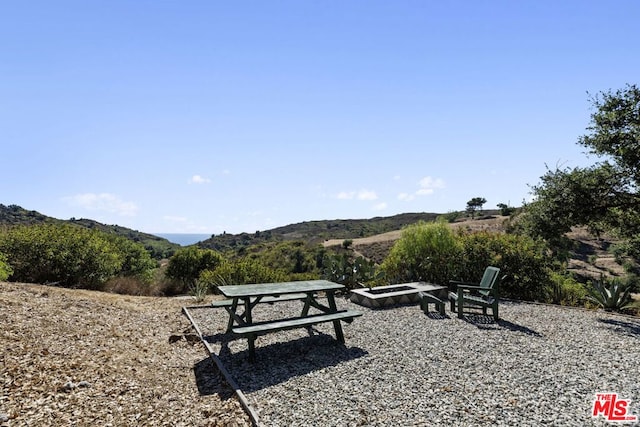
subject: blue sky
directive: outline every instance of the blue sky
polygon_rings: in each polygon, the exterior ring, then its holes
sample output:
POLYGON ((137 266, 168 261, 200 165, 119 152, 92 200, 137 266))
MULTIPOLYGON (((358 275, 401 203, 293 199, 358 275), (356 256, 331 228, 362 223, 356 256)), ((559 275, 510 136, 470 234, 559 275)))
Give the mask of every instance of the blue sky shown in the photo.
POLYGON ((463 209, 472 197, 486 197, 488 209, 504 202, 519 207, 549 165, 584 166, 594 162, 576 142, 589 124, 589 94, 640 82, 639 2, 635 1, 213 1, 59 1, 0 2, 0 203, 19 205, 60 219, 87 218, 153 233, 248 233, 303 221, 366 218, 409 212, 446 212, 463 209))

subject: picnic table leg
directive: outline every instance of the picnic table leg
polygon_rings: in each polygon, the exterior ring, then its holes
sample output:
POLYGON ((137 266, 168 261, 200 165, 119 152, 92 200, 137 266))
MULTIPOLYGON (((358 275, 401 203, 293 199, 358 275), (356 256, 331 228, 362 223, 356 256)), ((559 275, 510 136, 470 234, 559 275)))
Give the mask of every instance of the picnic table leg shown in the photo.
MULTIPOLYGON (((336 338, 340 343, 345 343, 342 327, 340 320, 333 321, 336 338)), ((335 300, 333 291, 327 291, 327 297, 329 305, 331 312, 337 312, 337 308, 335 300)))
POLYGON ((237 310, 238 300, 234 299, 232 303, 231 307, 225 307, 229 314, 229 318, 227 327, 226 331, 227 333, 231 332, 232 326, 233 328, 234 317, 236 314, 237 310))
MULTIPOLYGON (((249 334, 247 337, 248 342, 249 358, 251 361, 255 360, 255 344, 256 334, 249 334)), ((252 323, 251 309, 251 303, 250 298, 245 298, 245 314, 246 320, 247 325, 252 323)))

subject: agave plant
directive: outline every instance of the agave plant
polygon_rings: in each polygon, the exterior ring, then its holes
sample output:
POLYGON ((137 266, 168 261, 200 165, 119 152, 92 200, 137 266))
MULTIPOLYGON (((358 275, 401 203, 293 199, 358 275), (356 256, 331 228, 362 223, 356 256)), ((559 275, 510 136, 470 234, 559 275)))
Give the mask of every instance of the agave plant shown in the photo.
POLYGON ((619 312, 626 308, 628 308, 635 304, 630 294, 631 289, 630 284, 623 284, 620 280, 614 279, 608 282, 601 276, 600 281, 593 283, 591 288, 588 289, 589 294, 586 298, 590 301, 595 303, 607 311, 614 311, 619 312))

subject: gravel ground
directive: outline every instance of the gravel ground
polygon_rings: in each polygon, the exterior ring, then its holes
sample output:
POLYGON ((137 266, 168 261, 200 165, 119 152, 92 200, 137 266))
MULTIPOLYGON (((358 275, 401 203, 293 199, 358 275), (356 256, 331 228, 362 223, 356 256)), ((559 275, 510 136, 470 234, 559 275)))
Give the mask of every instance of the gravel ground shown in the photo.
MULTIPOLYGON (((476 426, 480 425, 525 426, 555 425, 560 426, 611 425, 602 418, 592 419, 591 412, 596 393, 615 392, 623 399, 631 399, 629 415, 640 416, 640 319, 578 309, 504 301, 500 307, 501 320, 497 323, 488 317, 471 314, 461 320, 447 311, 447 316, 426 315, 416 306, 405 306, 382 310, 371 310, 340 299, 338 306, 363 311, 363 316, 344 326, 346 345, 336 343, 331 323, 318 325, 311 336, 305 329, 268 334, 256 340, 256 362, 248 363, 246 339, 231 340, 223 333, 227 318, 225 310, 209 308, 193 311, 195 320, 260 416, 260 421, 266 426, 476 426)), ((259 306, 254 312, 254 319, 279 317, 300 312, 300 301, 259 306)))

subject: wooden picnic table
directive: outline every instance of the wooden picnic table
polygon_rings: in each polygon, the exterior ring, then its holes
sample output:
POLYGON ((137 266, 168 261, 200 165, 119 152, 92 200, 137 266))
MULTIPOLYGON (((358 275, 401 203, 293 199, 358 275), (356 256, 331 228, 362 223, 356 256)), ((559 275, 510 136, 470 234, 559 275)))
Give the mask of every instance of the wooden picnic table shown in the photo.
POLYGON ((324 322, 333 322, 336 338, 339 342, 344 343, 344 338, 341 321, 349 322, 363 313, 352 310, 338 310, 335 301, 335 292, 344 289, 344 285, 324 280, 301 281, 239 285, 218 286, 219 292, 229 299, 217 304, 225 308, 229 314, 227 332, 248 337, 249 357, 252 361, 255 357, 255 340, 257 336, 272 332, 290 329, 307 327, 324 322), (272 303, 296 299, 305 301, 300 316, 296 317, 259 322, 254 322, 252 318, 252 310, 256 305, 265 302, 272 303), (325 294, 327 305, 319 300, 320 293, 325 294), (310 314, 310 308, 315 308, 318 313, 310 314))

